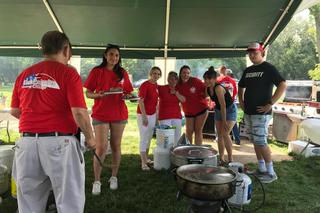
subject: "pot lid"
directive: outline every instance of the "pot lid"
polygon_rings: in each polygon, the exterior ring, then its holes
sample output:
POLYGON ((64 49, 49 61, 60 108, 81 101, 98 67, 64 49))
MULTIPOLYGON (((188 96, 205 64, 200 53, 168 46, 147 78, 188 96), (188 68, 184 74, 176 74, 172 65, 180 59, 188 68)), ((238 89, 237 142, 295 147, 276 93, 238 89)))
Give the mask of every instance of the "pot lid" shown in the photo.
POLYGON ((223 167, 217 167, 201 164, 187 164, 189 165, 184 165, 178 168, 177 171, 177 175, 181 178, 186 180, 189 181, 197 183, 214 185, 221 184, 229 183, 234 181, 237 177, 236 173, 234 172, 230 169, 223 167))
POLYGON ((179 156, 191 158, 204 158, 211 157, 217 155, 217 151, 211 148, 203 146, 189 145, 185 146, 179 146, 177 147, 172 151, 174 155, 179 156))

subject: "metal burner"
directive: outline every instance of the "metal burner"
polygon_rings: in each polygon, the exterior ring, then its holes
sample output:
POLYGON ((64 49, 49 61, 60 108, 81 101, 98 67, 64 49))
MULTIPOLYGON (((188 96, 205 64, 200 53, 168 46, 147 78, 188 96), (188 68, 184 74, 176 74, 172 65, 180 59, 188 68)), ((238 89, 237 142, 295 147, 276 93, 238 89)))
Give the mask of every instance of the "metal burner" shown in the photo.
MULTIPOLYGON (((190 199, 190 204, 187 210, 187 213, 223 213, 225 208, 223 207, 225 204, 227 205, 225 201, 205 201, 193 199, 190 199)), ((228 206, 227 209, 229 209, 228 206)))

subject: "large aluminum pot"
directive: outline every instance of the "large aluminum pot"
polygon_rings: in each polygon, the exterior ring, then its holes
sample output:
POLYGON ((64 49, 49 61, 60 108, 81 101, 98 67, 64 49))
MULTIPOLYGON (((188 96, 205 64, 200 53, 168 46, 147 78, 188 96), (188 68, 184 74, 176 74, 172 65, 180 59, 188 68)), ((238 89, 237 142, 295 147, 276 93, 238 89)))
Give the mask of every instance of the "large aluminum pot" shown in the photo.
POLYGON ((182 193, 188 197, 195 199, 210 201, 215 201, 226 200, 234 195, 235 191, 237 175, 235 172, 230 169, 223 167, 217 167, 201 164, 190 164, 179 167, 176 171, 176 180, 178 188, 182 193))
POLYGON ((170 156, 171 162, 173 166, 177 167, 188 164, 204 164, 213 166, 217 166, 217 151, 210 147, 206 146, 189 145, 186 145, 182 146, 178 146, 174 148, 171 152, 170 156))

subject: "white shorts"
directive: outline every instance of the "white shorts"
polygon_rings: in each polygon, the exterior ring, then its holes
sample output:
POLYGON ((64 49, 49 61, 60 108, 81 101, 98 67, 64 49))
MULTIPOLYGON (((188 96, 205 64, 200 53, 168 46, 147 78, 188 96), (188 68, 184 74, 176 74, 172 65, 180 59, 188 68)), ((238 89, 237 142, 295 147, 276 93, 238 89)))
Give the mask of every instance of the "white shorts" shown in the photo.
POLYGON ((181 134, 182 119, 167 119, 165 120, 159 120, 160 125, 165 125, 177 127, 175 129, 175 139, 174 144, 175 146, 180 138, 181 134))
POLYGON ((143 125, 142 120, 142 116, 141 114, 137 114, 137 119, 140 136, 140 152, 146 152, 147 149, 149 149, 151 140, 154 132, 154 128, 156 123, 156 113, 152 115, 147 115, 148 123, 147 127, 143 125))
POLYGON ((83 155, 80 149, 80 144, 74 136, 54 136, 52 137, 23 137, 16 142, 16 146, 12 173, 17 185, 17 194, 19 213, 40 213, 45 212, 45 208, 47 203, 49 193, 52 187, 55 196, 56 208, 59 213, 83 213, 85 201, 85 181, 84 160, 83 155))

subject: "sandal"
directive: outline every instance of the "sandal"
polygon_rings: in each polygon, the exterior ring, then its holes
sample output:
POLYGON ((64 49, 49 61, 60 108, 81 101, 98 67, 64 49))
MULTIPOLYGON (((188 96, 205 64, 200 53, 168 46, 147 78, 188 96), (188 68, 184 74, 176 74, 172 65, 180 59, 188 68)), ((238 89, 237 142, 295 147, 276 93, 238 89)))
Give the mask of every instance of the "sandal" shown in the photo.
POLYGON ((221 160, 220 161, 219 166, 226 167, 228 164, 228 162, 221 160))
POLYGON ((141 166, 142 171, 150 171, 150 167, 147 165, 145 164, 141 166))

